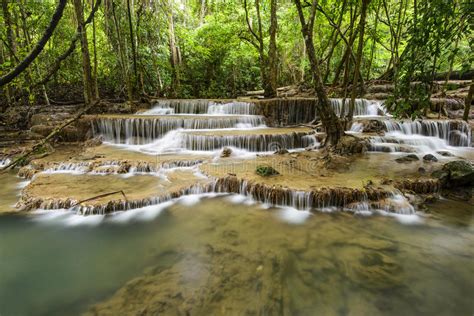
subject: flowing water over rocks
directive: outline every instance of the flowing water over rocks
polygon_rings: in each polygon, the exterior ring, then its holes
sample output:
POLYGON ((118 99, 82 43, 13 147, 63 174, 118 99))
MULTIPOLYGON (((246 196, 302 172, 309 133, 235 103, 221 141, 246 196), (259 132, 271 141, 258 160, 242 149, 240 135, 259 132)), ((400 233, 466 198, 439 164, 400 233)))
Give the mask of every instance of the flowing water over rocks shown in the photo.
MULTIPOLYGON (((116 175, 123 179, 147 175, 170 182, 167 175, 172 168, 191 175, 187 180, 172 190, 162 183, 164 191, 142 190, 148 193, 128 201, 118 197, 109 197, 102 202, 84 203, 72 210, 85 214, 108 213, 156 204, 184 195, 200 193, 238 193, 272 205, 289 206, 304 210, 338 208, 360 211, 384 210, 397 213, 415 213, 416 206, 406 207, 411 204, 404 196, 410 192, 426 195, 439 193, 439 181, 428 176, 449 159, 442 152, 453 152, 451 148, 470 148, 471 128, 466 122, 429 120, 413 121, 394 121, 386 111, 381 101, 356 99, 354 115, 358 118, 349 131, 354 135, 368 135, 369 143, 368 149, 374 151, 430 153, 433 158, 428 161, 433 170, 424 163, 413 166, 403 175, 411 177, 402 181, 392 178, 378 181, 387 174, 386 160, 398 161, 403 159, 385 157, 371 159, 380 170, 366 172, 371 168, 365 162, 352 159, 335 164, 340 171, 328 173, 328 166, 334 164, 318 153, 300 154, 306 149, 316 149, 324 135, 306 127, 267 127, 264 123, 274 120, 267 110, 278 108, 280 118, 286 116, 288 121, 303 120, 302 114, 314 111, 315 99, 273 99, 249 102, 202 100, 159 100, 152 109, 133 115, 102 115, 89 118, 94 136, 104 139, 105 144, 85 150, 76 157, 67 161, 34 162, 20 170, 19 175, 34 182, 24 190, 19 206, 26 210, 41 208, 69 208, 86 197, 80 187, 48 197, 42 189, 32 189, 53 186, 53 182, 42 183, 47 175, 82 176, 88 177, 103 176, 105 180, 98 181, 88 195, 93 198, 95 192, 109 192, 108 184, 116 175), (258 163, 274 167, 278 175, 263 179, 255 176, 258 163), (365 134, 373 130, 382 135, 365 134), (280 153, 280 159, 268 154, 280 153), (425 176, 419 177, 419 170, 424 170, 425 176), (344 169, 353 164, 354 168, 344 169)), ((337 114, 347 113, 349 100, 330 99, 337 114)), ((87 187, 91 182, 87 179, 82 187, 87 187)), ((365 152, 362 144, 359 152, 365 152)), ((129 189, 125 181, 122 186, 129 189)))
MULTIPOLYGON (((246 314, 393 315, 473 314, 472 302, 466 294, 474 290, 472 210, 472 193, 465 202, 443 201, 442 197, 454 170, 442 177, 431 176, 444 170, 447 162, 469 166, 473 156, 470 126, 464 122, 451 120, 396 121, 386 111, 381 101, 356 99, 355 120, 346 138, 363 140, 358 154, 338 156, 317 149, 325 135, 307 126, 286 126, 311 122, 315 116, 315 99, 288 99, 250 101, 212 100, 160 100, 154 108, 134 115, 99 115, 86 118, 97 141, 85 146, 60 147, 48 156, 36 159, 20 169, 16 178, 12 173, 0 174, 0 212, 25 211, 26 216, 0 215, 0 314, 12 315, 77 315, 159 314, 238 315, 246 314), (267 176, 255 171, 263 168, 276 171, 267 176)), ((331 103, 338 114, 347 113, 349 100, 332 99, 331 103)), ((1 158, 0 165, 8 164, 7 158, 1 158)))
POLYGON ((342 312, 358 315, 464 315, 472 312, 472 302, 467 294, 474 290, 472 263, 474 242, 472 212, 463 203, 442 201, 430 207, 430 215, 417 221, 403 215, 395 218, 383 216, 355 216, 344 213, 313 213, 285 208, 265 208, 239 195, 196 199, 192 196, 177 200, 174 204, 158 205, 105 217, 100 215, 75 216, 63 211, 38 212, 32 216, 0 216, 0 250, 2 254, 0 265, 0 298, 2 314, 11 315, 50 315, 187 314, 207 315, 276 314, 286 315, 305 314, 337 315, 342 312), (410 225, 399 224, 409 219, 410 225))

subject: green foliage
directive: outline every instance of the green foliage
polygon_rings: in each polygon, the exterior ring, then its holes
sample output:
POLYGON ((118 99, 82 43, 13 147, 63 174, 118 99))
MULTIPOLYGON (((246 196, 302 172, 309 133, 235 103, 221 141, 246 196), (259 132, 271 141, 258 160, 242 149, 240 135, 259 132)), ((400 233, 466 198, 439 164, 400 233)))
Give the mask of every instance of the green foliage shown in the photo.
POLYGON ((435 72, 442 70, 442 63, 455 58, 458 49, 451 51, 452 45, 464 32, 465 17, 463 7, 454 1, 434 0, 419 2, 412 12, 413 16, 408 27, 409 37, 405 50, 400 62, 395 71, 395 91, 393 96, 389 99, 388 106, 397 116, 418 117, 430 106, 430 100, 435 72))
POLYGON ((261 176, 265 177, 277 175, 280 173, 272 167, 271 166, 267 166, 261 165, 256 167, 256 173, 261 176))
MULTIPOLYGON (((258 50, 248 41, 253 35, 249 32, 242 1, 223 1, 139 0, 131 1, 132 24, 136 53, 138 78, 135 79, 126 0, 103 0, 95 19, 95 51, 92 24, 86 26, 92 64, 94 68, 94 51, 97 56, 97 79, 101 88, 110 91, 116 96, 126 96, 126 80, 132 80, 136 98, 141 94, 163 96, 170 96, 172 92, 173 68, 170 63, 170 13, 174 26, 174 32, 181 59, 176 71, 180 82, 176 92, 177 97, 201 97, 205 98, 234 97, 242 94, 246 91, 262 89, 258 50), (120 37, 115 27, 112 7, 115 11, 120 37), (121 49, 125 57, 125 64, 119 58, 121 49)), ((446 0, 418 1, 416 11, 411 0, 372 0, 368 12, 362 62, 363 77, 374 79, 392 70, 396 88, 390 107, 399 116, 419 116, 429 104, 433 73, 448 71, 452 60, 453 70, 467 70, 472 68, 474 61, 469 35, 470 6, 467 0, 446 0), (416 86, 412 81, 420 81, 416 86)), ((6 1, 12 24, 8 25, 4 14, 0 14, 0 74, 5 74, 22 60, 41 36, 48 24, 57 4, 55 0, 25 0, 11 1, 6 1), (8 27, 14 31, 15 54, 9 48, 8 27)), ((279 1, 277 15, 278 86, 282 86, 311 81, 309 69, 297 14, 293 2, 279 1)), ((62 19, 51 40, 30 68, 9 85, 10 92, 25 103, 41 102, 41 88, 31 89, 31 85, 44 77, 59 56, 66 51, 76 31, 77 24, 72 3, 68 3, 62 19)), ((316 51, 328 83, 332 82, 343 83, 344 70, 335 79, 336 69, 340 68, 346 48, 345 42, 323 14, 317 13, 314 31, 316 51)), ((321 9, 337 24, 340 19, 340 29, 347 39, 357 32, 360 2, 351 0, 320 0, 321 9)), ((65 60, 46 88, 53 95, 58 85, 81 85, 83 80, 81 50, 78 42, 75 52, 65 60)), ((263 35, 265 46, 269 41, 270 0, 260 0, 263 35)), ((257 30, 256 0, 247 0, 251 24, 257 30)), ((84 17, 88 16, 91 10, 91 0, 84 0, 84 17)), ((352 49, 358 45, 356 36, 352 49)), ((349 63, 349 72, 353 69, 354 64, 349 63)), ((6 96, 2 91, 0 100, 6 96)))

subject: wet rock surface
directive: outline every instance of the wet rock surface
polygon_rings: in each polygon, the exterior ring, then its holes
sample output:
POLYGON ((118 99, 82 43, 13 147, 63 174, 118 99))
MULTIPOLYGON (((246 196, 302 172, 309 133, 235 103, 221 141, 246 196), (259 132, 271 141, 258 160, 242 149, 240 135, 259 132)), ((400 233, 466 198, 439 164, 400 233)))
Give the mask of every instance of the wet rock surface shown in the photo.
POLYGON ((428 155, 423 156, 423 160, 429 162, 437 162, 438 160, 435 156, 431 154, 426 154, 428 155))
POLYGON ((440 180, 443 185, 443 187, 450 188, 466 186, 474 186, 474 166, 469 162, 462 160, 457 160, 446 163, 441 170, 435 171, 432 175, 440 180))
POLYGON ((412 162, 420 160, 418 156, 414 154, 410 154, 396 159, 394 160, 399 163, 403 163, 412 162))

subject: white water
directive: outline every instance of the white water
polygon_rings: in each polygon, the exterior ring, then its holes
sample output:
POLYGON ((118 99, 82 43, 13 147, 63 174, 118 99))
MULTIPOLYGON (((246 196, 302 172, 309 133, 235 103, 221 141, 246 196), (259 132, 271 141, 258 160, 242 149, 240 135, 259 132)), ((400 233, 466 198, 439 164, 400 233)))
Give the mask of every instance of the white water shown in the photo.
POLYGON ((371 150, 376 151, 388 151, 395 152, 402 151, 402 147, 410 148, 416 152, 423 154, 430 153, 435 153, 439 151, 448 151, 452 152, 455 148, 460 147, 470 148, 471 144, 471 130, 468 124, 462 121, 439 121, 433 120, 411 121, 397 121, 387 120, 382 122, 385 124, 386 131, 384 136, 375 136, 371 138, 371 150))
MULTIPOLYGON (((254 115, 256 106, 250 103, 236 102, 219 104, 204 100, 165 100, 159 102, 156 108, 140 114, 149 116, 126 118, 105 118, 97 121, 94 130, 95 134, 103 135, 106 140, 128 150, 135 150, 149 154, 200 154, 210 155, 217 159, 224 147, 232 148, 232 157, 254 157, 258 153, 271 153, 282 148, 294 150, 300 150, 305 147, 315 147, 320 146, 315 136, 307 133, 265 134, 233 134, 217 135, 208 132, 221 130, 232 131, 266 128, 263 117, 254 115)), ((457 141, 453 139, 453 128, 448 124, 433 122, 404 122, 384 121, 387 131, 386 136, 372 139, 373 148, 388 146, 396 147, 402 145, 412 146, 423 152, 446 149, 450 142, 465 143, 465 138, 470 140, 470 129, 465 129, 465 137, 458 137, 457 141)), ((323 205, 313 205, 311 192, 288 190, 278 204, 284 208, 280 213, 280 218, 290 223, 304 222, 308 215, 302 211, 293 212, 297 209, 307 211, 314 209, 332 211, 337 203, 337 196, 323 205)), ((415 213, 413 208, 401 194, 394 194, 382 207, 373 209, 367 202, 361 200, 356 212, 371 212, 375 210, 411 215, 415 213)), ((381 102, 357 99, 354 115, 370 117, 375 116, 388 116, 381 102)), ((191 205, 200 201, 204 188, 195 187, 184 193, 184 197, 179 200, 182 204, 191 205)), ((347 112, 349 103, 343 107, 342 99, 333 99, 332 104, 339 115, 347 112)), ((235 200, 242 199, 247 202, 251 196, 244 182, 235 200)), ((168 203, 169 197, 150 199, 149 204, 168 203)), ((271 196, 259 197, 263 205, 274 205, 271 196)), ((131 176, 145 172, 139 168, 132 168, 126 176, 131 176)), ((354 123, 351 132, 362 132, 363 126, 359 123, 354 123)), ((101 210, 80 209, 76 211, 85 214, 101 212, 101 210)), ((160 169, 155 173, 164 180, 168 180, 165 172, 160 169)), ((117 211, 140 206, 131 204, 118 207, 117 211)), ((77 170, 71 167, 64 166, 55 171, 77 170)), ((206 193, 222 192, 216 187, 206 193)), ((204 176, 196 170, 194 176, 204 176)), ((125 219, 133 215, 123 215, 125 219)))
MULTIPOLYGON (((388 113, 383 105, 383 101, 375 100, 360 99, 356 99, 354 107, 354 117, 369 117, 388 116, 388 113)), ((335 112, 339 117, 347 115, 349 111, 350 99, 348 98, 344 99, 340 98, 334 98, 330 100, 333 108, 335 112)))
POLYGON ((11 159, 7 158, 0 158, 0 168, 2 168, 6 166, 11 163, 11 159))
MULTIPOLYGON (((47 225, 72 226, 96 226, 105 223, 111 223, 120 225, 135 222, 145 222, 154 220, 160 216, 165 210, 175 204, 180 204, 191 207, 205 199, 225 196, 226 200, 234 204, 251 205, 258 205, 262 210, 267 210, 271 208, 275 209, 275 218, 288 224, 297 225, 303 224, 313 215, 311 210, 315 210, 323 212, 333 212, 339 210, 339 208, 333 207, 310 208, 302 210, 292 206, 278 205, 274 205, 264 202, 260 202, 246 195, 210 192, 211 193, 193 193, 159 203, 136 208, 124 211, 117 211, 108 215, 100 214, 91 214, 87 216, 83 216, 84 213, 77 210, 65 209, 40 209, 31 212, 35 215, 31 220, 43 223, 47 225)), ((423 219, 412 208, 403 206, 399 212, 394 212, 393 209, 375 208, 368 207, 367 203, 360 203, 360 210, 350 209, 349 211, 362 215, 381 215, 395 218, 398 221, 403 224, 418 224, 423 223, 423 219)), ((404 205, 405 201, 403 196, 397 197, 394 195, 393 199, 398 203, 404 205)))
POLYGON ((176 114, 199 114, 222 115, 251 115, 255 114, 255 106, 253 103, 234 101, 226 103, 219 103, 208 100, 158 100, 156 104, 152 109, 139 113, 141 115, 153 115, 176 114))

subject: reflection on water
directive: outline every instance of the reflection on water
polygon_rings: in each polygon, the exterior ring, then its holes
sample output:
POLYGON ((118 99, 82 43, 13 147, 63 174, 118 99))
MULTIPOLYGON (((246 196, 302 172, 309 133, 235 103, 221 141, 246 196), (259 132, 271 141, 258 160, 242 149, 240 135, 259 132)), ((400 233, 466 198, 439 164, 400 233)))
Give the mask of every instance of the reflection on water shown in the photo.
POLYGON ((472 211, 467 204, 444 201, 434 205, 421 224, 405 225, 389 216, 359 216, 344 212, 310 213, 286 209, 263 208, 240 196, 220 196, 198 200, 189 199, 136 213, 127 213, 107 219, 97 218, 95 225, 69 225, 75 219, 67 215, 0 216, 0 315, 71 315, 87 312, 91 314, 196 314, 200 315, 221 314, 352 315, 432 315, 437 314, 466 315, 473 314, 474 306, 469 294, 474 292, 474 237, 472 211))

